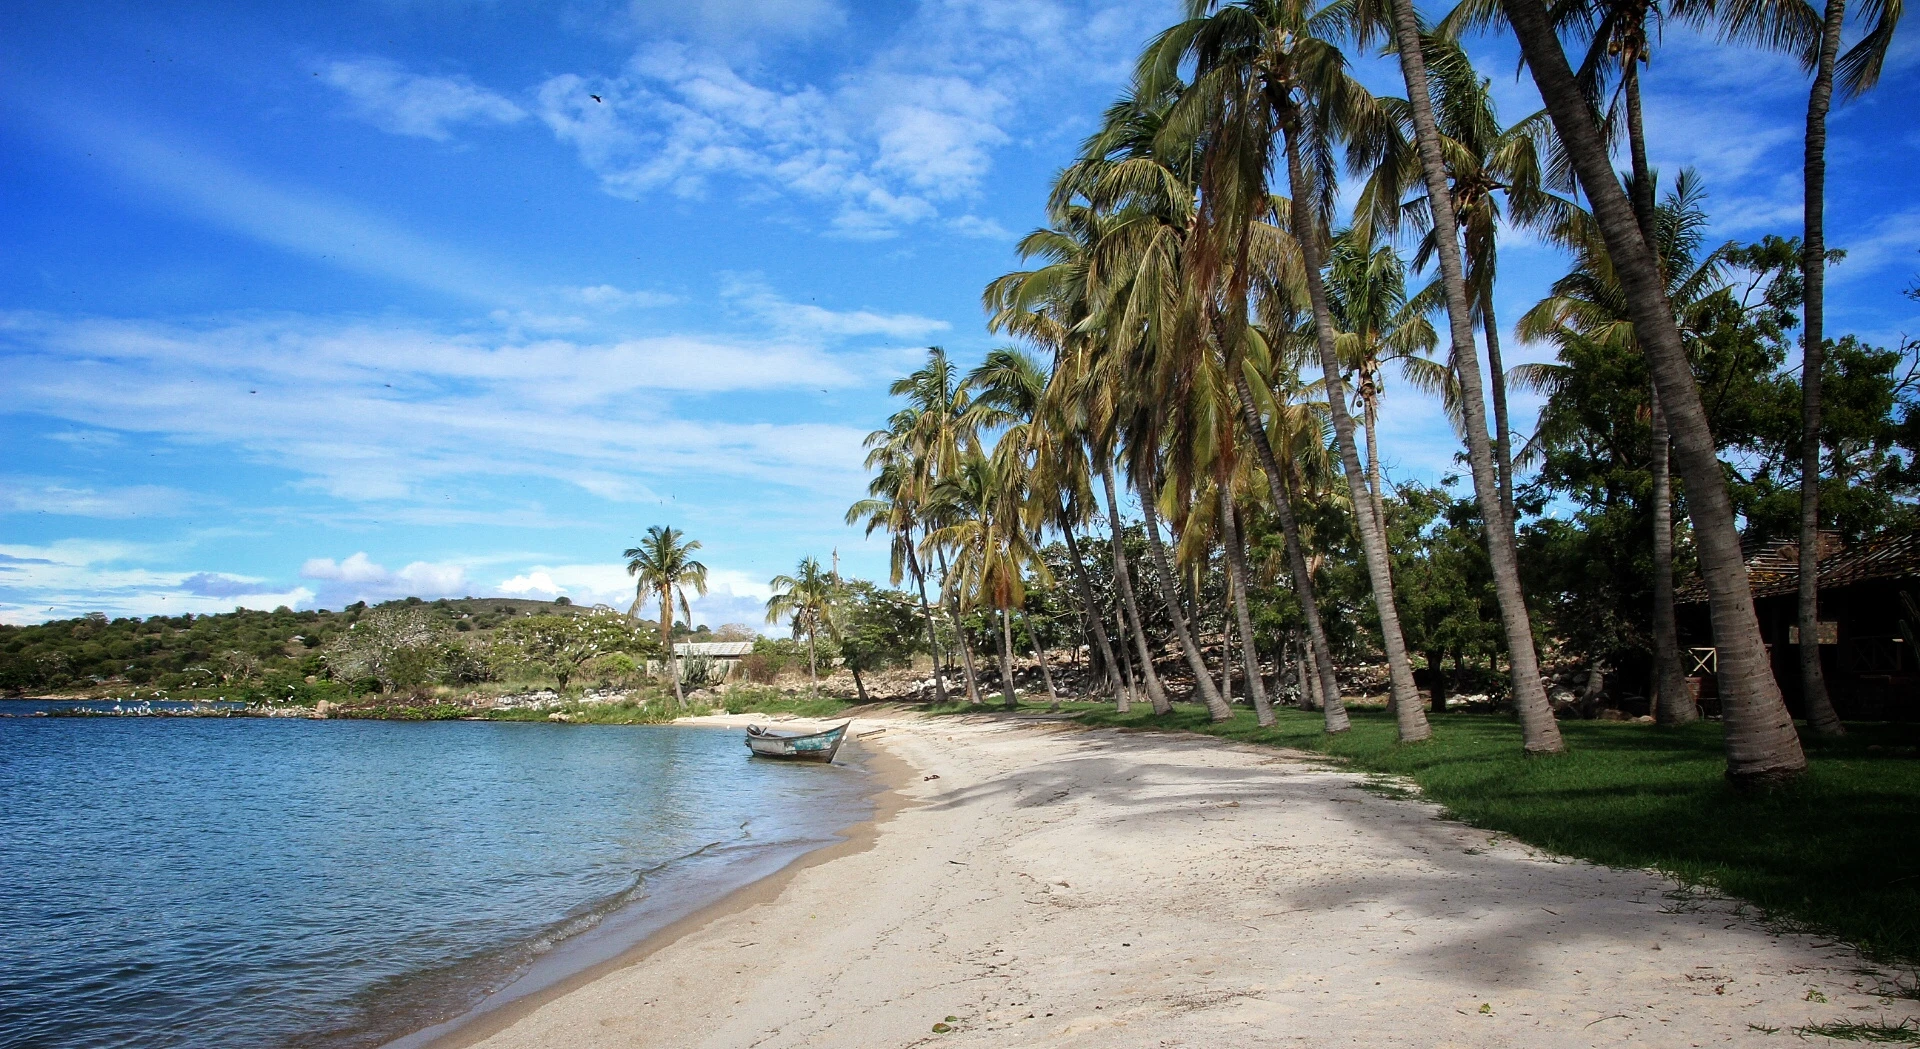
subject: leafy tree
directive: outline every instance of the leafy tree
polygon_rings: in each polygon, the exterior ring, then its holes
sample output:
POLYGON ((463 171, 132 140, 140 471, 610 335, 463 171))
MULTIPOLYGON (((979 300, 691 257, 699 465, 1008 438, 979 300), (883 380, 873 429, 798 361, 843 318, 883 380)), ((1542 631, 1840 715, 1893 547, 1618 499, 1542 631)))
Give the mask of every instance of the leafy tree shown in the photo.
POLYGON ((497 634, 493 646, 498 661, 539 671, 553 677, 561 690, 565 690, 573 678, 597 658, 611 654, 626 654, 642 649, 646 643, 630 618, 602 606, 578 615, 538 615, 514 620, 497 634))

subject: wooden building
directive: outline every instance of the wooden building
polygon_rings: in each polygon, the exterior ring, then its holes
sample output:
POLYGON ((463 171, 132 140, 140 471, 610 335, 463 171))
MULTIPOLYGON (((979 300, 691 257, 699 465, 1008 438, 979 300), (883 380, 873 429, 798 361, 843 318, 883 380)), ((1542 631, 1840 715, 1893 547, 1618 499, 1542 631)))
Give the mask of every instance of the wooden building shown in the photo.
MULTIPOLYGON (((1819 611, 1822 666, 1830 696, 1842 718, 1855 720, 1920 720, 1920 534, 1888 535, 1850 545, 1830 533, 1822 534, 1819 611)), ((1800 688, 1798 609, 1798 540, 1776 540, 1750 552, 1746 562, 1760 626, 1781 691, 1796 718, 1804 715, 1800 688)), ((1676 611, 1682 643, 1704 707, 1711 711, 1718 695, 1713 678, 1716 658, 1704 585, 1696 578, 1676 593, 1676 611)))

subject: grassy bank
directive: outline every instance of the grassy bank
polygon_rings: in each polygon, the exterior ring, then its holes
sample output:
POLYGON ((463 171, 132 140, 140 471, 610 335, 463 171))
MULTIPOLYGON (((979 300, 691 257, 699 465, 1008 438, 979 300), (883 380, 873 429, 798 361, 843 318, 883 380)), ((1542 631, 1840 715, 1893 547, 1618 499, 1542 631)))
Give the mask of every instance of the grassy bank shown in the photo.
POLYGON ((1164 717, 1142 714, 1116 715, 1109 707, 1075 704, 1085 723, 1135 729, 1185 730, 1326 754, 1366 771, 1408 778, 1453 817, 1552 851, 1615 866, 1650 867, 1757 904, 1773 920, 1809 926, 1851 942, 1877 957, 1920 964, 1920 726, 1854 725, 1845 741, 1808 741, 1811 770, 1798 784, 1772 793, 1746 796, 1726 785, 1720 725, 1700 724, 1676 731, 1632 723, 1568 722, 1561 725, 1570 753, 1554 758, 1527 758, 1521 755, 1517 724, 1508 717, 1458 714, 1435 716, 1433 741, 1407 746, 1395 744, 1393 721, 1382 711, 1354 711, 1352 732, 1328 738, 1317 714, 1284 709, 1274 729, 1259 729, 1249 711, 1216 726, 1196 707, 1183 707, 1164 717))

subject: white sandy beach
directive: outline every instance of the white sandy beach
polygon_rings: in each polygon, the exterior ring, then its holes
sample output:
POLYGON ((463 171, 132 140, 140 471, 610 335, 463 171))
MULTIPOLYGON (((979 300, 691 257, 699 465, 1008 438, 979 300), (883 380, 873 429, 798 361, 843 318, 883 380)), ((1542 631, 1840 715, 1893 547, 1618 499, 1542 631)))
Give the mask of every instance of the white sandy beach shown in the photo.
POLYGON ((1271 751, 1194 737, 1087 731, 1056 722, 903 717, 854 726, 895 762, 906 804, 834 854, 680 926, 635 959, 546 1000, 503 1012, 451 1040, 496 1049, 626 1046, 690 1047, 1137 1046, 1792 1046, 1794 1026, 1839 1020, 1889 1023, 1920 1015, 1920 1003, 1873 995, 1878 980, 1850 950, 1771 930, 1724 902, 1669 899, 1672 884, 1655 875, 1555 859, 1436 816, 1435 807, 1358 790, 1362 777, 1271 751))

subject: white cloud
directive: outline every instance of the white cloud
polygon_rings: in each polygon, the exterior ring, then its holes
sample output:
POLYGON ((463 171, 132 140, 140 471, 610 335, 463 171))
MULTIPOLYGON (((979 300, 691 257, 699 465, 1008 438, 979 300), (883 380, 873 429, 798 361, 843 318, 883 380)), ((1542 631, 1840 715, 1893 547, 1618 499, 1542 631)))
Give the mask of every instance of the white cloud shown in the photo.
POLYGON ((471 122, 511 123, 525 118, 525 111, 506 98, 476 85, 464 77, 437 77, 409 73, 391 62, 375 59, 330 62, 321 73, 323 81, 347 94, 357 115, 387 132, 442 141, 452 138, 448 125, 471 122))
MULTIPOLYGON (((977 199, 997 151, 1026 135, 1074 137, 1085 133, 1104 98, 1085 104, 1089 84, 1123 84, 1140 42, 1178 13, 1174 4, 925 0, 887 34, 862 39, 868 51, 853 62, 838 63, 833 78, 795 79, 763 60, 749 43, 776 30, 768 12, 778 9, 794 28, 789 35, 805 36, 841 18, 837 4, 769 5, 737 1, 692 4, 671 15, 651 4, 647 44, 618 72, 556 75, 539 87, 537 111, 556 136, 573 146, 610 194, 636 199, 658 192, 702 198, 719 182, 743 199, 823 203, 834 209, 822 232, 857 239, 879 239, 939 217, 943 208, 977 199), (1060 103, 1067 96, 1087 112, 1062 124, 1060 103)), ((977 236, 978 226, 955 231, 977 236)))
POLYGON ((374 562, 362 551, 337 562, 330 558, 310 558, 300 568, 300 577, 320 583, 316 597, 321 604, 335 607, 357 601, 377 602, 402 597, 415 596, 428 599, 463 596, 473 591, 464 566, 459 564, 415 561, 394 572, 374 562))
POLYGON ((0 622, 23 624, 102 611, 112 616, 223 612, 242 607, 269 609, 283 605, 297 607, 312 601, 314 592, 304 587, 283 587, 253 578, 205 571, 158 570, 148 566, 168 552, 125 542, 68 539, 37 545, 0 543, 0 622))

